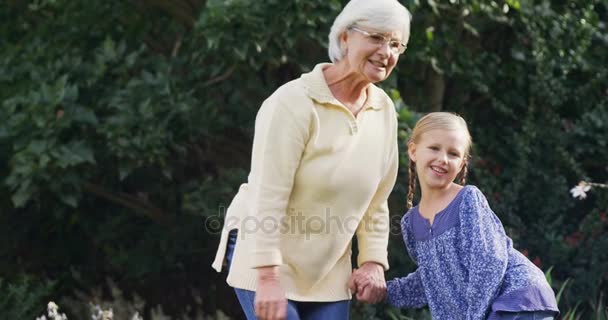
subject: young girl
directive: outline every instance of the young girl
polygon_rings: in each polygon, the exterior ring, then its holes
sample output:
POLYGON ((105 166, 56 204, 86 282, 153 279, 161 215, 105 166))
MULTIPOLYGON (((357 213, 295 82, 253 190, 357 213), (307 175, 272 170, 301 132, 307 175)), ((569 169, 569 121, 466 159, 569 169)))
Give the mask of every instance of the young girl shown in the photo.
MULTIPOLYGON (((417 270, 402 278, 397 278, 387 282, 387 301, 394 306, 404 308, 417 308, 428 305, 433 319, 447 320, 452 319, 553 319, 559 313, 554 293, 540 270, 512 246, 512 240, 507 236, 499 219, 490 208, 486 199, 479 189, 471 185, 464 186, 471 143, 471 138, 464 118, 450 113, 438 112, 428 114, 419 120, 413 131, 408 147, 410 181, 408 199, 408 211, 401 221, 402 232, 408 253, 418 266, 417 270), (413 193, 416 187, 416 180, 420 183, 421 195, 420 203, 412 208, 413 193), (453 183, 457 177, 460 184, 453 183)), ((356 285, 364 289, 366 280, 356 285)))

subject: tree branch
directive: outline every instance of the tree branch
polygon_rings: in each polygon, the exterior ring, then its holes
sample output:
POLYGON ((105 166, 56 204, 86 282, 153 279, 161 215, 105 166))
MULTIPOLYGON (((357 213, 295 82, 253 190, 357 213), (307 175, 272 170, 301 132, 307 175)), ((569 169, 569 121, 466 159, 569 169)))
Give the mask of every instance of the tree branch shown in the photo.
POLYGON ((169 223, 167 216, 162 210, 153 206, 137 197, 124 193, 119 193, 117 194, 107 190, 100 186, 91 183, 87 183, 83 186, 85 191, 116 204, 120 205, 126 208, 131 209, 149 218, 159 224, 167 226, 169 223))
POLYGON ((230 77, 232 73, 236 70, 236 64, 233 64, 225 73, 219 76, 208 80, 204 83, 202 85, 203 88, 225 80, 230 77))

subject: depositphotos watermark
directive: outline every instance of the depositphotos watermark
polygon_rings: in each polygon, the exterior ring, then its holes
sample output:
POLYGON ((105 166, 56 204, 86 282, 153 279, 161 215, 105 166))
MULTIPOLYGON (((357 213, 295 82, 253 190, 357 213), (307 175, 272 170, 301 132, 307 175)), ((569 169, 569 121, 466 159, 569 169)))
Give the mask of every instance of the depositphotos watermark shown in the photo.
POLYGON ((217 215, 203 217, 205 231, 211 234, 219 234, 223 230, 229 231, 238 228, 240 237, 261 233, 272 234, 276 233, 294 235, 305 235, 307 239, 313 234, 353 234, 361 227, 363 232, 374 233, 387 233, 398 236, 401 232, 400 223, 401 217, 376 214, 365 214, 361 218, 353 216, 333 214, 331 208, 325 208, 321 214, 305 214, 292 208, 289 213, 280 217, 270 216, 231 216, 225 217, 225 207, 221 207, 217 215))

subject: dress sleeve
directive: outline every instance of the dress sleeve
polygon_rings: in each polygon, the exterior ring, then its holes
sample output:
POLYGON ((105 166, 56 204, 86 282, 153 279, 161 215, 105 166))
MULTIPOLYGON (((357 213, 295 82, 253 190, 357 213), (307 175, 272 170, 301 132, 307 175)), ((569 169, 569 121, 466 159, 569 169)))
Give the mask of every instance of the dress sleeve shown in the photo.
POLYGON ((417 270, 404 277, 387 281, 387 302, 393 306, 400 308, 420 308, 428 304, 418 269, 417 270))
POLYGON ((389 269, 387 248, 390 228, 390 220, 387 200, 395 184, 398 170, 398 151, 397 138, 396 119, 395 117, 394 134, 389 137, 390 144, 387 163, 387 168, 364 216, 356 231, 358 247, 359 251, 358 256, 358 264, 359 266, 366 262, 375 262, 382 265, 385 270, 389 269))
POLYGON ((470 192, 465 195, 459 211, 459 215, 461 226, 462 252, 464 252, 464 265, 468 271, 468 277, 466 281, 466 291, 464 292, 467 304, 466 319, 471 320, 480 320, 485 318, 493 300, 497 295, 505 275, 508 261, 508 248, 506 235, 499 219, 490 208, 484 195, 477 188, 472 187, 470 192))
POLYGON ((280 229, 281 221, 284 217, 292 189, 295 175, 308 139, 310 125, 310 110, 304 110, 302 103, 290 104, 285 94, 276 93, 267 99, 261 107, 256 118, 252 152, 252 160, 249 181, 251 188, 250 216, 256 224, 255 228, 244 228, 248 230, 254 230, 253 235, 255 245, 253 255, 253 267, 269 266, 282 264, 282 256, 280 250, 280 229))
MULTIPOLYGON (((404 277, 387 281, 387 302, 392 305, 399 308, 420 308, 428 304, 426 297, 419 270, 417 270, 404 277)), ((410 211, 404 215, 402 222, 402 232, 407 251, 411 259, 417 264, 417 261, 415 249, 415 241, 410 226, 411 220, 411 211, 410 211)))

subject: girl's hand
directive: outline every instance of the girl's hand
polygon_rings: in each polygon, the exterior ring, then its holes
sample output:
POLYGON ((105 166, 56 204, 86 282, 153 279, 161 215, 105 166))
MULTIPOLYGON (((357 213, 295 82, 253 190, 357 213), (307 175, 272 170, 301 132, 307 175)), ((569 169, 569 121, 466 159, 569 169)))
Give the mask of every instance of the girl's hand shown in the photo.
POLYGON ((287 311, 287 301, 284 290, 280 284, 278 266, 270 266, 258 268, 257 288, 255 298, 255 312, 257 317, 262 320, 282 320, 286 319, 287 311))

